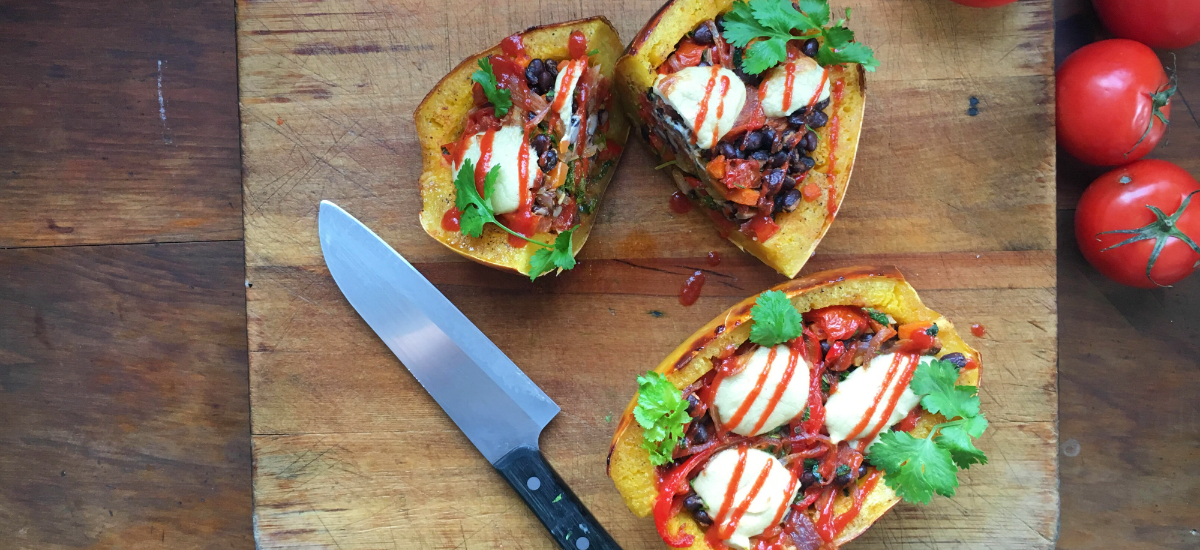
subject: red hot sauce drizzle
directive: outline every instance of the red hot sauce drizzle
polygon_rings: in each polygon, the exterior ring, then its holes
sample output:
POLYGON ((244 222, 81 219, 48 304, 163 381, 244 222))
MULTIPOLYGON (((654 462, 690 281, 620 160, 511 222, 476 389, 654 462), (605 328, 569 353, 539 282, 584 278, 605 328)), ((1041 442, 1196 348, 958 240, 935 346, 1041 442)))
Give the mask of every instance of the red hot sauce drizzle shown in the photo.
POLYGON ((745 497, 734 509, 733 507, 740 481, 745 469, 749 447, 743 443, 737 448, 738 456, 738 461, 725 492, 725 497, 718 513, 713 519, 713 524, 706 533, 706 537, 713 548, 724 548, 723 541, 732 536, 738 524, 765 483, 769 476, 772 465, 771 461, 765 463, 745 497))
POLYGON ((696 144, 698 139, 698 134, 703 125, 708 113, 708 106, 719 75, 720 66, 712 66, 711 75, 706 86, 706 90, 698 110, 695 121, 691 139, 692 144, 696 144))
POLYGON ((840 119, 838 112, 844 93, 845 79, 839 79, 834 83, 830 110, 833 114, 829 121, 829 149, 827 174, 828 194, 827 210, 830 217, 836 214, 838 207, 836 200, 837 190, 836 180, 837 148, 839 141, 840 119))

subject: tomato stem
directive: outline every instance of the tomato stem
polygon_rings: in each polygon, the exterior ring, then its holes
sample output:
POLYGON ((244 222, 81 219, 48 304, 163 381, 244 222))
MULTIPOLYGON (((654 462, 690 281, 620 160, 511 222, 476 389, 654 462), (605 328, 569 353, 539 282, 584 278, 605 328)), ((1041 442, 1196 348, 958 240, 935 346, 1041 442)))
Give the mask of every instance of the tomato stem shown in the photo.
POLYGON ((1177 91, 1177 62, 1174 53, 1172 53, 1173 63, 1170 69, 1165 69, 1169 76, 1169 80, 1165 88, 1161 89, 1150 95, 1152 102, 1152 115, 1148 125, 1144 133, 1130 150, 1124 153, 1124 157, 1128 157, 1148 136, 1153 127, 1155 117, 1169 130, 1170 126, 1170 122, 1162 111, 1162 108, 1169 104, 1170 100, 1177 91))
POLYGON ((1190 193, 1183 199, 1179 207, 1172 215, 1168 216, 1160 209, 1152 205, 1145 205, 1157 216, 1155 221, 1143 227, 1136 229, 1106 231, 1095 234, 1098 241, 1100 235, 1109 234, 1129 234, 1133 236, 1121 242, 1100 250, 1103 252, 1136 242, 1144 240, 1155 240, 1155 245, 1146 266, 1146 275, 1149 280, 1160 287, 1166 287, 1171 285, 1162 285, 1153 279, 1151 271, 1164 247, 1170 238, 1175 238, 1185 243, 1196 253, 1200 255, 1200 246, 1187 235, 1176 227, 1176 223, 1189 205, 1193 196, 1200 192, 1199 190, 1190 193))

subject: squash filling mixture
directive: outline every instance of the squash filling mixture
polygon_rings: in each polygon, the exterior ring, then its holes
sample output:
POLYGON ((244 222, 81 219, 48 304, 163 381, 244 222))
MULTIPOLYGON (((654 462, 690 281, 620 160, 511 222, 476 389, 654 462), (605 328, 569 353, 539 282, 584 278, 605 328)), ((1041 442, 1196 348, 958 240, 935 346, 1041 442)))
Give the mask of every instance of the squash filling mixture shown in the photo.
POLYGON ((639 115, 647 124, 643 136, 671 171, 680 192, 706 207, 717 224, 727 232, 738 230, 756 242, 766 242, 779 231, 776 214, 795 211, 802 201, 826 200, 831 212, 836 211, 836 191, 827 174, 814 169, 819 163, 814 157, 822 144, 818 130, 827 126, 830 145, 821 151, 831 159, 836 158, 839 127, 836 112, 847 85, 840 65, 860 62, 870 71, 876 63, 870 49, 853 41, 853 33, 843 26, 844 20, 828 28, 828 5, 821 1, 810 7, 825 10, 806 13, 795 10, 791 2, 760 0, 753 2, 735 2, 732 11, 701 22, 678 42, 673 53, 658 68, 653 86, 640 100, 639 115), (781 22, 798 19, 804 23, 793 27, 781 22))
POLYGON ((442 228, 479 238, 485 223, 493 223, 510 234, 508 245, 520 248, 531 242, 544 248, 531 258, 530 275, 534 277, 555 268, 570 269, 574 264, 571 236, 583 216, 594 211, 603 189, 594 184, 611 173, 621 152, 622 144, 606 139, 612 102, 609 79, 602 74, 583 33, 577 30, 568 35, 568 59, 536 59, 526 53, 520 34, 507 37, 501 44, 501 54, 481 58, 472 77, 472 102, 460 140, 442 146, 442 155, 455 174, 456 204, 444 215, 442 228), (529 238, 541 232, 555 236, 554 243, 543 243, 529 238))

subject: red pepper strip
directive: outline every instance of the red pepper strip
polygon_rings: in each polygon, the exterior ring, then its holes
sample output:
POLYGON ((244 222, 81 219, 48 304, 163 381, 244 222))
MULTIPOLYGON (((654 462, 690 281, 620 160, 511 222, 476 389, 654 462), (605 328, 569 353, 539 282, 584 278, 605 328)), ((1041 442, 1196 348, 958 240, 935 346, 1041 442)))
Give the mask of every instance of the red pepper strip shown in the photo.
POLYGON ((656 499, 653 513, 657 530, 661 538, 670 546, 678 548, 684 548, 690 546, 694 540, 694 536, 683 533, 682 526, 678 533, 673 535, 669 531, 668 521, 677 514, 682 505, 682 501, 676 506, 675 497, 688 491, 687 479, 690 472, 708 459, 718 447, 714 445, 704 451, 694 455, 683 464, 672 469, 659 483, 659 494, 656 499))

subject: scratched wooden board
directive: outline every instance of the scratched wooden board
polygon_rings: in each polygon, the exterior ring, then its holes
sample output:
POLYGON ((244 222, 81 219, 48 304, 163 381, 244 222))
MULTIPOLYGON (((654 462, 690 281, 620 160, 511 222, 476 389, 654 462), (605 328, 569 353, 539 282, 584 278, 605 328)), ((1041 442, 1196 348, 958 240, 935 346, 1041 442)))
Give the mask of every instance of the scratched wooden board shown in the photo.
MULTIPOLYGON (((435 82, 460 60, 529 25, 607 14, 627 41, 659 7, 658 1, 472 4, 469 10, 423 1, 338 0, 319 2, 239 2, 238 29, 244 163, 244 197, 257 539, 262 548, 554 548, 538 523, 342 298, 322 262, 315 230, 318 200, 333 199, 370 226, 413 262, 564 409, 543 435, 542 446, 552 464, 625 548, 663 548, 650 520, 632 517, 605 475, 604 461, 614 423, 635 389, 635 375, 653 366, 693 330, 735 302, 782 279, 720 238, 700 212, 674 216, 666 206, 670 187, 636 138, 630 145, 576 270, 534 283, 468 263, 427 236, 418 226, 420 161, 411 112, 435 82), (697 268, 709 272, 701 300, 686 309, 675 298, 684 278, 697 268), (726 259, 715 268, 703 261, 715 249, 726 259)), ((988 336, 967 340, 985 354, 982 399, 993 425, 980 443, 992 462, 962 474, 959 497, 925 506, 899 505, 851 548, 1051 548, 1057 536, 1058 517, 1052 9, 1049 0, 1025 1, 997 10, 972 10, 941 0, 858 0, 834 4, 853 8, 854 26, 883 62, 868 81, 868 105, 858 163, 841 214, 805 271, 862 263, 898 264, 929 305, 963 326, 984 323, 988 336), (971 97, 978 98, 977 116, 967 115, 971 97)))

